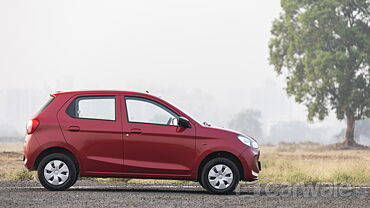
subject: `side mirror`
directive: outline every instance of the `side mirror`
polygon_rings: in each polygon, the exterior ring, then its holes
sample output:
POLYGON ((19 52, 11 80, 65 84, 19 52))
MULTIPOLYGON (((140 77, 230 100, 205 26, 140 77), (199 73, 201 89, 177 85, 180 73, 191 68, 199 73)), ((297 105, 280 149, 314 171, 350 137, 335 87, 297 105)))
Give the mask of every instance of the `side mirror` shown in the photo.
POLYGON ((178 120, 178 126, 185 128, 191 128, 191 127, 190 123, 188 119, 184 117, 179 117, 178 120))

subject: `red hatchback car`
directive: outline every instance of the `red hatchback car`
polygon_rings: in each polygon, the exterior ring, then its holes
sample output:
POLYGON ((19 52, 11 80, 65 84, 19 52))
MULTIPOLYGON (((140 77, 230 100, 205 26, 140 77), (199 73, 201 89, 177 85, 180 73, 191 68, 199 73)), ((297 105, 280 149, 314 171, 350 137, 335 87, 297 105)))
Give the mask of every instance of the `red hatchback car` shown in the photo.
POLYGON ((39 180, 43 186, 49 190, 64 190, 72 186, 79 176, 88 177, 111 177, 134 178, 169 179, 189 180, 198 181, 206 189, 212 193, 219 194, 225 194, 233 192, 240 180, 252 181, 257 180, 260 169, 258 145, 254 139, 249 136, 223 129, 213 128, 199 123, 191 117, 169 103, 157 97, 143 93, 123 91, 77 91, 52 94, 50 99, 37 115, 27 123, 27 134, 24 145, 25 165, 28 170, 37 170, 39 180))

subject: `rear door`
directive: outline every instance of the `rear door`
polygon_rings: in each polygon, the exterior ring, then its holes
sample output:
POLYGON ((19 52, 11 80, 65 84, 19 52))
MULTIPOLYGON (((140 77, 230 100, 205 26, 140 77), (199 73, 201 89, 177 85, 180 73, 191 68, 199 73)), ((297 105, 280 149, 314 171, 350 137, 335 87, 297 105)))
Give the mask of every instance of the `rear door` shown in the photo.
POLYGON ((89 173, 118 172, 122 172, 123 168, 123 145, 120 101, 115 94, 84 94, 82 95, 76 95, 69 100, 58 113, 58 119, 67 143, 71 145, 80 155, 81 165, 84 172, 89 173))
POLYGON ((132 173, 139 176, 173 177, 190 177, 194 163, 195 147, 195 127, 189 128, 184 128, 177 126, 177 120, 179 116, 176 112, 170 109, 158 100, 149 99, 144 97, 124 96, 122 101, 124 112, 123 122, 124 140, 124 167, 126 173, 132 173))

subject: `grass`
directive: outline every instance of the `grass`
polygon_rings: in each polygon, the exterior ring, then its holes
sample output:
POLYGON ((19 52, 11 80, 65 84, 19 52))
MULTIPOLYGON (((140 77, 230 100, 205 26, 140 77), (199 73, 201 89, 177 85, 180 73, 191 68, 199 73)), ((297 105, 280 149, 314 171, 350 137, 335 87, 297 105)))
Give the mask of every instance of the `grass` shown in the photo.
MULTIPOLYGON (((260 174, 260 179, 254 183, 269 184, 289 184, 294 185, 301 184, 305 185, 326 184, 333 184, 363 186, 370 185, 370 150, 327 150, 318 144, 309 142, 296 144, 288 143, 282 143, 278 145, 261 145, 261 154, 262 170, 260 174)), ((27 171, 23 166, 22 157, 22 143, 0 143, 0 180, 30 180, 35 179, 36 173, 27 171)), ((164 184, 195 183, 190 181, 164 180, 134 179, 106 178, 82 178, 85 180, 91 180, 136 183, 164 184)))
POLYGON ((24 168, 22 168, 11 172, 9 172, 6 174, 4 179, 7 180, 31 180, 35 179, 36 175, 36 172, 31 172, 24 168))
POLYGON ((299 144, 284 144, 276 146, 261 146, 261 153, 262 171, 261 171, 259 183, 272 183, 281 184, 285 183, 290 184, 328 184, 363 185, 370 185, 370 150, 329 150, 323 151, 320 145, 309 143, 303 143, 299 144))
POLYGON ((0 152, 13 152, 22 153, 23 149, 23 142, 0 142, 0 152))
POLYGON ((23 157, 22 148, 23 143, 19 142, 1 142, 0 145, 0 180, 23 180, 32 179, 34 173, 31 173, 26 170, 23 166, 23 162, 22 161, 23 157))

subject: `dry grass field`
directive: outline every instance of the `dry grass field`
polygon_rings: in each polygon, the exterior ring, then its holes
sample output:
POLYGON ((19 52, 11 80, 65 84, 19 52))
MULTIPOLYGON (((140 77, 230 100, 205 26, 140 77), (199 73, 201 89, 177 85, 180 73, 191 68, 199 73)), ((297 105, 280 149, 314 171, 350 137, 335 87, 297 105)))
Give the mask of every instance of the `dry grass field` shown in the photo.
POLYGON ((35 173, 29 172, 24 168, 22 158, 23 160, 23 143, 21 142, 0 142, 0 180, 29 180, 34 179, 35 173))
MULTIPOLYGON (((311 143, 290 144, 286 143, 277 145, 263 145, 261 148, 261 154, 262 170, 260 176, 260 180, 254 183, 268 184, 266 183, 281 184, 336 184, 362 186, 366 186, 370 185, 370 148, 366 150, 328 150, 319 144, 311 143)), ((35 172, 29 172, 23 167, 22 156, 22 147, 23 143, 0 143, 0 180, 30 180, 35 178, 35 172)), ((182 181, 154 180, 149 180, 133 179, 129 180, 115 179, 96 179, 99 180, 107 180, 134 183, 182 183, 182 181)))
POLYGON ((261 170, 260 181, 262 183, 276 183, 299 184, 336 184, 361 186, 370 185, 370 148, 363 150, 331 150, 321 145, 307 142, 308 143, 292 144, 282 144, 275 146, 262 146, 261 150, 262 172, 261 170))

